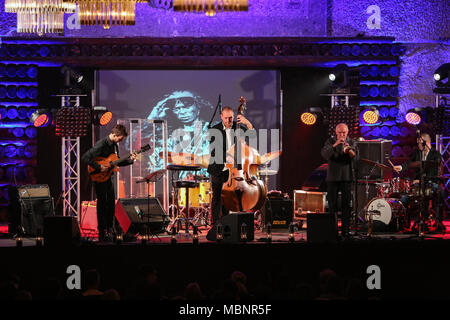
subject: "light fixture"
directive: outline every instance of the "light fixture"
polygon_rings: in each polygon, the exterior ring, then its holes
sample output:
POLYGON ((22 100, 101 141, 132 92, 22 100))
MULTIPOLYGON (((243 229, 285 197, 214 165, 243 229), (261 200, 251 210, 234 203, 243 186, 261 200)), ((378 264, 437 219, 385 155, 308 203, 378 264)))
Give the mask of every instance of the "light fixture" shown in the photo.
POLYGON ((123 235, 122 233, 118 233, 116 237, 116 243, 117 245, 121 245, 123 242, 123 235))
POLYGON ((362 115, 363 119, 363 121, 367 124, 373 124, 377 123, 379 118, 379 114, 378 110, 374 107, 372 108, 368 108, 364 110, 362 115))
POLYGON ((46 0, 5 0, 5 12, 17 13, 17 32, 22 33, 36 33, 40 35, 46 33, 64 33, 64 13, 74 13, 76 9, 76 4, 65 2, 62 0, 54 0, 50 1, 46 0))
POLYGON ((41 236, 37 236, 36 239, 36 246, 38 247, 42 247, 43 243, 43 238, 41 236))
POLYGON ((220 243, 223 239, 223 227, 220 223, 215 227, 217 228, 216 237, 216 241, 220 243))
POLYGON ((50 111, 47 109, 37 109, 30 117, 30 122, 36 127, 44 127, 48 125, 48 124, 52 122, 52 117, 50 111))
POLYGON ((317 121, 318 117, 322 114, 322 108, 312 107, 307 109, 300 115, 301 122, 307 125, 314 125, 317 121))
POLYGON ((246 242, 247 240, 247 226, 244 222, 241 226, 240 237, 241 242, 246 242))
POLYGON ((199 241, 198 234, 198 227, 194 225, 193 228, 193 244, 196 245, 197 245, 199 241))
POLYGON ((288 236, 289 242, 293 243, 295 240, 295 224, 293 223, 292 222, 289 226, 289 234, 288 236))
POLYGON ((64 84, 67 88, 72 86, 72 79, 73 81, 74 79, 75 83, 80 83, 83 81, 84 77, 82 73, 74 68, 67 65, 63 65, 60 70, 60 73, 63 74, 64 78, 64 84))
POLYGON ((449 77, 450 69, 450 63, 446 63, 442 65, 434 72, 433 76, 436 83, 436 86, 441 87, 450 87, 449 77))
POLYGON ((348 66, 344 64, 338 64, 329 74, 329 80, 330 80, 333 87, 343 87, 347 86, 348 82, 348 66))
POLYGON ((91 122, 91 112, 90 108, 82 107, 74 107, 63 107, 58 110, 56 114, 56 126, 55 133, 57 136, 70 137, 80 137, 88 135, 89 130, 91 122))
POLYGON ((248 0, 230 0, 226 1, 220 0, 174 0, 173 3, 174 11, 188 12, 199 13, 204 13, 208 16, 213 16, 218 13, 223 12, 231 12, 248 11, 248 0))
POLYGON ((148 240, 148 236, 149 235, 145 234, 141 236, 141 244, 143 245, 147 245, 148 240))
POLYGON ((271 230, 272 228, 270 223, 269 222, 266 226, 266 241, 267 243, 271 243, 272 239, 272 232, 271 230))
POLYGON ((430 107, 419 107, 415 108, 412 108, 408 110, 405 116, 405 119, 407 123, 414 125, 418 125, 423 122, 428 123, 432 121, 433 121, 434 108, 430 107))
POLYGON ((126 26, 135 25, 135 5, 139 2, 147 2, 142 0, 100 0, 96 1, 88 0, 70 0, 70 1, 78 4, 78 12, 80 24, 89 26, 96 25, 102 26, 106 30, 113 26, 126 26))
POLYGON ((16 246, 18 247, 22 247, 23 245, 23 239, 21 235, 18 235, 16 238, 16 246))
POLYGON ((95 125, 105 126, 106 125, 112 120, 112 116, 113 116, 112 112, 107 110, 107 108, 103 106, 94 106, 93 111, 93 116, 92 123, 95 125))
POLYGON ((175 244, 177 243, 176 234, 177 236, 176 229, 175 227, 172 227, 171 234, 171 244, 175 244))

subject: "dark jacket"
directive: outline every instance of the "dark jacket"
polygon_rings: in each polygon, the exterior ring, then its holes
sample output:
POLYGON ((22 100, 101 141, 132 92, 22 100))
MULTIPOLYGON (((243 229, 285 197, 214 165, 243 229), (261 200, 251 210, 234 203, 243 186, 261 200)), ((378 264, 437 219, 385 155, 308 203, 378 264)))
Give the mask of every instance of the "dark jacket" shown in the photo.
MULTIPOLYGON (((213 134, 210 134, 210 141, 209 139, 210 147, 210 154, 211 152, 210 162, 207 170, 210 175, 217 176, 223 171, 224 165, 226 162, 226 146, 227 142, 226 137, 226 132, 223 127, 224 127, 222 122, 217 123, 219 124, 214 125, 211 129, 215 129, 220 131, 222 135, 222 159, 214 159, 215 157, 216 151, 214 147, 215 137, 213 134)), ((241 124, 240 127, 245 133, 249 130, 246 126, 241 124)), ((233 122, 232 129, 236 131, 236 122, 233 122)), ((233 144, 237 143, 236 142, 236 138, 232 134, 233 144)))
MULTIPOLYGON (((100 140, 90 149, 82 156, 82 160, 96 170, 100 170, 101 166, 94 161, 94 158, 99 157, 107 157, 116 152, 118 157, 119 157, 118 149, 118 145, 110 140, 108 136, 100 140)), ((120 166, 124 166, 132 164, 134 162, 129 158, 118 164, 120 166)))
MULTIPOLYGON (((427 156, 426 161, 432 161, 437 164, 434 166, 429 166, 429 164, 426 164, 424 169, 425 177, 435 177, 440 175, 440 168, 442 157, 440 153, 432 147, 427 156)), ((422 151, 416 149, 412 154, 409 160, 402 165, 402 171, 407 169, 410 163, 413 162, 420 161, 422 158, 422 151)), ((414 168, 415 174, 415 179, 420 179, 420 168, 414 168)))
POLYGON ((342 143, 336 147, 332 147, 336 140, 335 136, 327 140, 324 146, 321 151, 321 154, 328 162, 327 176, 326 181, 332 182, 343 181, 353 181, 354 179, 352 167, 357 156, 358 152, 355 140, 348 138, 347 139, 348 144, 356 150, 356 155, 353 159, 347 154, 343 152, 343 148, 342 143))

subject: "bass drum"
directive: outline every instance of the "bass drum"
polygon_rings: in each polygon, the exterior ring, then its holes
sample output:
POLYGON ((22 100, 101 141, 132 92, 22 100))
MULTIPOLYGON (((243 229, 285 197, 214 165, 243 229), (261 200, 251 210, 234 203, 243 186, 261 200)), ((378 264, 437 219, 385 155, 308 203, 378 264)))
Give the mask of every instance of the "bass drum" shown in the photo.
POLYGON ((371 214, 372 215, 373 225, 373 231, 401 231, 406 225, 406 211, 403 205, 399 199, 389 198, 373 198, 367 205, 364 210, 365 216, 365 221, 368 222, 371 214))

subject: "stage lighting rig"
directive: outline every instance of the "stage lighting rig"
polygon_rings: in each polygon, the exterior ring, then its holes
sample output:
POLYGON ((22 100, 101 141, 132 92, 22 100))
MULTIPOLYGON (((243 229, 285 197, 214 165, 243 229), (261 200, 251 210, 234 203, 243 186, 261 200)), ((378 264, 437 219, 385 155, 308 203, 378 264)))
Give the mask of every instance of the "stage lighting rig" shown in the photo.
POLYGON ((343 64, 339 64, 331 71, 328 77, 331 82, 331 86, 335 88, 339 88, 346 87, 348 84, 348 75, 349 69, 347 65, 343 64))
POLYGON ((429 123, 433 121, 434 110, 432 107, 428 107, 422 108, 423 107, 419 107, 415 108, 412 108, 408 110, 405 116, 405 118, 406 122, 412 125, 418 125, 421 123, 426 122, 424 123, 429 123))
POLYGON ((78 85, 81 85, 84 79, 84 75, 79 71, 67 65, 63 65, 60 70, 60 72, 63 76, 64 80, 64 88, 62 88, 60 93, 63 94, 80 94, 82 93, 82 89, 78 88, 78 85))
POLYGON ((449 75, 450 77, 450 63, 446 63, 442 65, 434 72, 433 76, 437 87, 443 87, 450 88, 449 75))
POLYGON ((107 108, 103 106, 96 106, 93 108, 93 112, 92 123, 95 125, 99 126, 104 126, 108 124, 112 120, 112 116, 113 116, 112 112, 107 110, 107 108))
POLYGON ((36 127, 44 127, 51 123, 52 123, 52 115, 49 109, 37 109, 29 118, 30 122, 36 127))
POLYGON ((363 121, 367 124, 374 124, 378 122, 379 118, 379 112, 377 108, 375 107, 368 107, 363 111, 362 118, 363 116, 363 121))
POLYGON ((300 117, 302 123, 306 124, 307 125, 314 125, 317 121, 319 117, 323 114, 322 109, 317 107, 310 107, 303 112, 300 117))
POLYGON ((91 112, 90 108, 82 107, 63 107, 59 109, 56 115, 56 129, 55 133, 57 136, 70 137, 78 137, 87 136, 90 128, 91 120, 91 112))

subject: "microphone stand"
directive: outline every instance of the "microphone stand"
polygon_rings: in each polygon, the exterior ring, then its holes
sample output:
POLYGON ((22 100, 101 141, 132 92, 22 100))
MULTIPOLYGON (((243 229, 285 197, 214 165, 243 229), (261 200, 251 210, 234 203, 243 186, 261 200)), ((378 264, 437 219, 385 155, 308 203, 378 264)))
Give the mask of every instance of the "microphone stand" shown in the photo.
POLYGON ((222 109, 221 96, 221 94, 219 94, 218 102, 215 108, 214 112, 208 125, 208 128, 209 130, 212 126, 212 122, 214 119, 217 111, 220 106, 220 109, 222 109))

